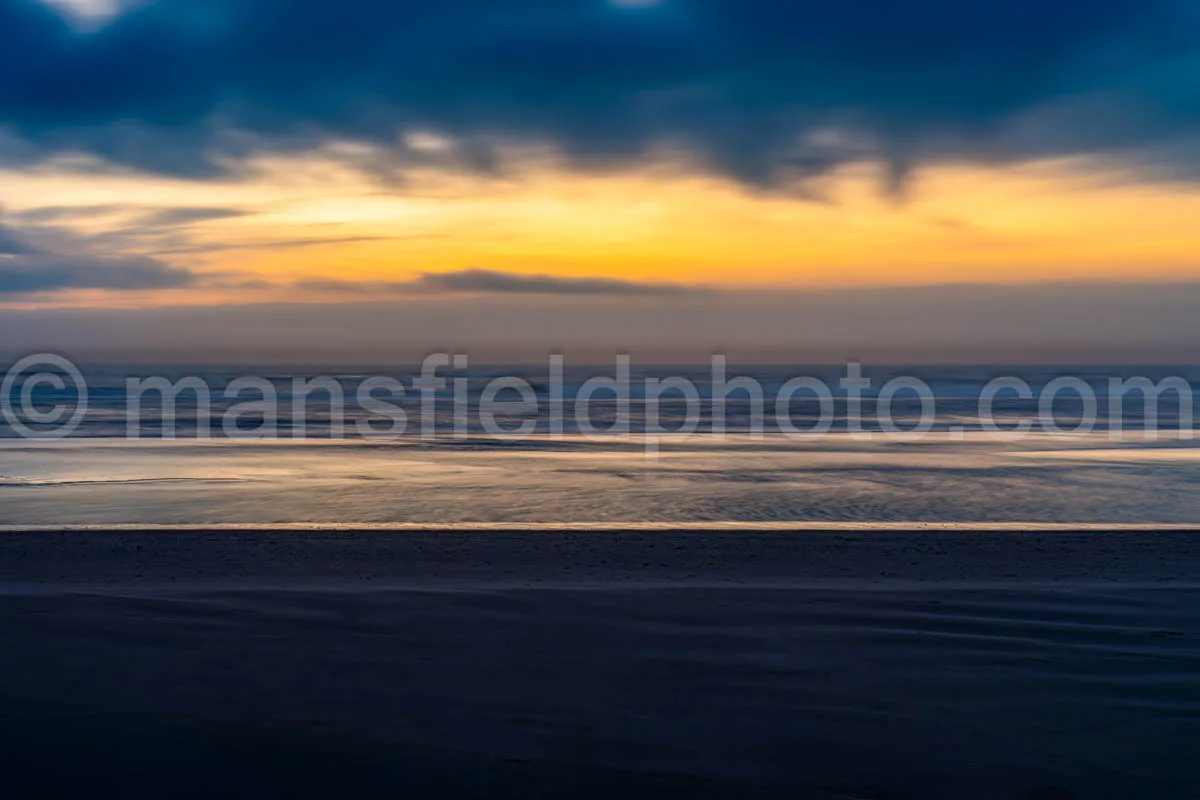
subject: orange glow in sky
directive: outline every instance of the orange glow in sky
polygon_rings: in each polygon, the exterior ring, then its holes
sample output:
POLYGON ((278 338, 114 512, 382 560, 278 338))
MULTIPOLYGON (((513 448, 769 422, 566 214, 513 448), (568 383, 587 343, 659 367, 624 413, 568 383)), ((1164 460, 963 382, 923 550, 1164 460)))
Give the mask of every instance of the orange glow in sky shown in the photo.
POLYGON ((263 159, 242 179, 200 183, 130 174, 80 174, 78 166, 64 161, 35 171, 2 175, 0 200, 9 216, 50 206, 76 209, 57 223, 79 236, 134 235, 112 239, 124 254, 144 254, 201 274, 201 285, 137 294, 74 292, 35 304, 137 304, 325 299, 320 291, 294 284, 315 280, 402 282, 424 273, 476 268, 523 274, 608 278, 728 287, 809 287, 1032 282, 1078 278, 1158 280, 1200 277, 1199 194, 1181 185, 1122 182, 1094 162, 1052 161, 1005 168, 946 165, 921 170, 908 197, 899 200, 880 191, 879 169, 865 165, 847 168, 815 185, 810 198, 755 192, 732 182, 666 166, 602 173, 576 173, 537 158, 500 178, 429 171, 414 173, 403 185, 383 185, 329 157, 263 159), (228 207, 241 215, 196 221, 148 236, 135 221, 149 209, 228 207))

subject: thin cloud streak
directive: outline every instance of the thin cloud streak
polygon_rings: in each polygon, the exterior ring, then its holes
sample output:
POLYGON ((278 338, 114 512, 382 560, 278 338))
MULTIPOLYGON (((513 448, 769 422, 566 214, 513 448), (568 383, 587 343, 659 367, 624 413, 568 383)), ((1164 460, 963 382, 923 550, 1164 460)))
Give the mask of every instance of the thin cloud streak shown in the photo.
POLYGON ((663 296, 692 294, 708 290, 703 287, 602 278, 583 278, 561 277, 544 274, 528 275, 481 269, 470 269, 450 272, 424 273, 414 280, 389 282, 316 279, 297 282, 294 286, 304 291, 367 296, 398 294, 487 294, 538 295, 663 296))

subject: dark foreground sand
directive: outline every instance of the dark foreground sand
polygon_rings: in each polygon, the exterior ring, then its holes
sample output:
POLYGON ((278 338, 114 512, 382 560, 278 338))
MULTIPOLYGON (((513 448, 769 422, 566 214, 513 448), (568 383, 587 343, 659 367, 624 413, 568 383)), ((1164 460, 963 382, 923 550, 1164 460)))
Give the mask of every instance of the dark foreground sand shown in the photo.
POLYGON ((408 797, 1152 798, 1200 798, 1200 536, 1186 533, 533 533, 239 532, 0 533, 0 792, 3 796, 408 797))

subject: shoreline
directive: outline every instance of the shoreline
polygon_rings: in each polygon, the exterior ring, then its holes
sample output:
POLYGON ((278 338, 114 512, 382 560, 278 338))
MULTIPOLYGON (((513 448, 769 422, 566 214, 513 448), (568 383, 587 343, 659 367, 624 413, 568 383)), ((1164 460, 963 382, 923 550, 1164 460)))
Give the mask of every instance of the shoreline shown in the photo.
POLYGON ((431 524, 422 522, 406 523, 313 523, 113 524, 0 525, 0 534, 15 533, 247 533, 252 532, 275 533, 295 532, 328 533, 362 532, 375 533, 552 533, 575 532, 618 534, 656 532, 681 533, 850 533, 859 532, 908 533, 946 532, 961 533, 1200 533, 1200 523, 1053 523, 1019 522, 996 523, 938 522, 744 522, 739 521, 693 522, 675 522, 615 523, 611 522, 462 522, 431 524))

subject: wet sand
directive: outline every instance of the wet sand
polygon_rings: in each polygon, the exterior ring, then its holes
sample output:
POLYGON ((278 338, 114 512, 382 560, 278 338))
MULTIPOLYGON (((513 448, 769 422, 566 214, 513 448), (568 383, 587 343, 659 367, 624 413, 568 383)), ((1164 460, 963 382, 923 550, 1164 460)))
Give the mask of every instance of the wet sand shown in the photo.
POLYGON ((970 531, 747 533, 713 532, 285 532, 281 531, 0 533, 0 779, 19 796, 72 796, 99 791, 126 796, 712 797, 875 798, 1195 798, 1200 789, 1193 753, 1200 742, 1200 535, 1180 532, 988 532, 970 531))

